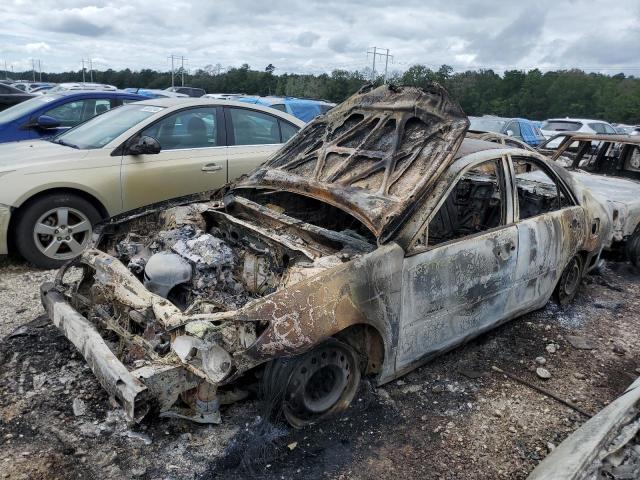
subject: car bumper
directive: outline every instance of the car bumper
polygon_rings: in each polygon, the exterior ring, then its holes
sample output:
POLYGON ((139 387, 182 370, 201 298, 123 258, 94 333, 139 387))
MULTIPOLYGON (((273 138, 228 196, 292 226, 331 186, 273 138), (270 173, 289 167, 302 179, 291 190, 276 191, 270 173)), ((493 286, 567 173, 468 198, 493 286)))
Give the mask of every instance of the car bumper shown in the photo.
POLYGON ((11 207, 4 205, 0 204, 0 255, 8 253, 8 229, 11 216, 11 207))
POLYGON ((139 421, 152 409, 166 411, 174 404, 180 393, 187 389, 196 387, 200 381, 188 371, 180 366, 163 364, 150 364, 131 371, 115 356, 93 324, 72 307, 61 293, 55 287, 53 283, 44 283, 41 287, 41 299, 44 307, 53 323, 80 352, 102 386, 115 398, 125 411, 129 419, 139 421))

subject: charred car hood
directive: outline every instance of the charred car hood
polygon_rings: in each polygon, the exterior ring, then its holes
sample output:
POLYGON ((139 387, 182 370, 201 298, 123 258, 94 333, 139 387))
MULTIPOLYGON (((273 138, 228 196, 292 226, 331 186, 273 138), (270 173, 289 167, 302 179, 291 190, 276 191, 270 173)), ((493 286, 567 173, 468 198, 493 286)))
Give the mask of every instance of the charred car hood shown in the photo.
POLYGON ((265 188, 289 191, 317 198, 347 211, 361 221, 378 237, 384 237, 426 191, 453 160, 456 152, 465 135, 469 122, 461 108, 439 84, 433 84, 428 88, 382 86, 374 89, 366 87, 326 114, 317 118, 309 124, 266 163, 238 182, 234 188, 265 188))

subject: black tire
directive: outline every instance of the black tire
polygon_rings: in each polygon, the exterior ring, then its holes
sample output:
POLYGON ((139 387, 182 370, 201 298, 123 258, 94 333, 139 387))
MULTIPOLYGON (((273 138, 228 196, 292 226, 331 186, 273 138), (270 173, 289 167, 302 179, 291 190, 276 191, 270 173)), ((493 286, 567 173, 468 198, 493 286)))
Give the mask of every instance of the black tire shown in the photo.
POLYGON ((347 409, 355 396, 360 382, 362 359, 352 347, 334 339, 330 339, 307 353, 291 358, 277 359, 268 364, 265 371, 262 388, 264 401, 271 404, 269 410, 281 411, 289 424, 296 429, 320 422, 347 409))
POLYGON ((19 213, 13 239, 18 252, 29 262, 38 268, 51 269, 58 268, 72 258, 78 255, 90 240, 93 226, 101 219, 101 215, 94 205, 85 199, 76 195, 64 193, 58 193, 43 196, 27 203, 19 213), (66 223, 57 225, 65 219, 64 211, 66 211, 66 223))
POLYGON ((554 292, 556 301, 562 306, 565 306, 572 302, 578 292, 580 284, 582 280, 584 267, 582 257, 579 255, 575 255, 569 262, 563 271, 554 292))
POLYGON ((640 226, 639 226, 627 241, 625 247, 625 253, 627 258, 636 268, 640 268, 640 226))

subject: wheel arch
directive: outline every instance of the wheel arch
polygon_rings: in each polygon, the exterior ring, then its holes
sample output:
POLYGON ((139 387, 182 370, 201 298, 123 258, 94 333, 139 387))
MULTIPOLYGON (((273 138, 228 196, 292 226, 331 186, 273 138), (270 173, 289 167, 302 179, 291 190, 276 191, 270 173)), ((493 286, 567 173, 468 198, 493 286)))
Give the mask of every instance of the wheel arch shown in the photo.
POLYGON ((383 366, 386 359, 384 337, 375 326, 369 323, 356 323, 336 333, 333 337, 348 344, 358 352, 366 357, 367 364, 363 370, 363 374, 378 374, 382 372, 383 366))

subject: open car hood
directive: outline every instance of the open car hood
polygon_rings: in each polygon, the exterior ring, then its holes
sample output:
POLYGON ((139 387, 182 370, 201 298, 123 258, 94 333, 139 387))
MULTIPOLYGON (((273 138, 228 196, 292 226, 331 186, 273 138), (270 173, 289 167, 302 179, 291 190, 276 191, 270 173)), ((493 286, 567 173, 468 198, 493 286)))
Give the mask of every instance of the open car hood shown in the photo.
POLYGON ((320 199, 346 211, 361 221, 378 237, 384 237, 411 209, 453 160, 469 125, 469 121, 459 105, 453 101, 440 85, 433 83, 427 88, 383 86, 374 89, 368 85, 328 113, 313 120, 268 161, 235 184, 233 189, 258 188, 285 190, 320 199))

